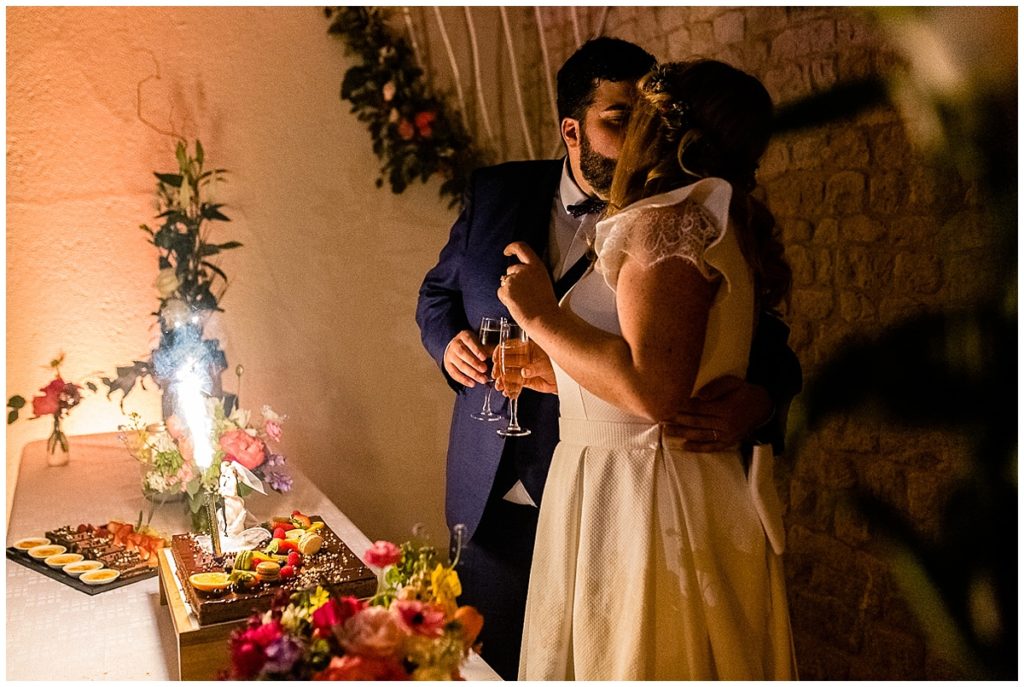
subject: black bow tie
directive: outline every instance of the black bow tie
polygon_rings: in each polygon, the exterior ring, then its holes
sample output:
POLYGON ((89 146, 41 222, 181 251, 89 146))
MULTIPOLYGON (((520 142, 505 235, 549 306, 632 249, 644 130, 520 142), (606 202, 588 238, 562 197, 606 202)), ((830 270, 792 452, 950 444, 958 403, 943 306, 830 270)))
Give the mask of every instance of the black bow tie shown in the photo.
POLYGON ((588 214, 597 214, 603 212, 607 205, 607 202, 595 197, 588 197, 580 203, 570 205, 565 209, 576 219, 588 214))

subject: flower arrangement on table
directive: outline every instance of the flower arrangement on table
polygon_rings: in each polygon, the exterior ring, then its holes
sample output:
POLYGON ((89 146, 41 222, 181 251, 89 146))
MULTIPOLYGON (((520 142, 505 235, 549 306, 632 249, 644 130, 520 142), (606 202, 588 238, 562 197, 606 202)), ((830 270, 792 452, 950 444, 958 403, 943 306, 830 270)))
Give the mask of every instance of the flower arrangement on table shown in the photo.
POLYGON ((352 680, 439 680, 460 679, 460 667, 474 646, 484 620, 472 606, 458 606, 456 600, 462 588, 454 568, 459 556, 450 564, 442 563, 434 547, 407 542, 398 547, 391 542, 377 541, 364 557, 367 563, 383 569, 377 594, 367 601, 348 596, 336 596, 319 587, 275 599, 270 611, 252 616, 245 628, 234 631, 229 642, 231 661, 229 679, 352 680))
MULTIPOLYGON (((53 427, 47 443, 47 452, 50 457, 48 462, 52 465, 62 465, 67 462, 67 456, 70 450, 70 444, 62 426, 63 419, 81 400, 83 387, 95 392, 98 388, 93 382, 88 381, 81 385, 66 381, 61 377, 60 368, 66 355, 62 352, 50 362, 49 367, 53 369, 55 377, 50 383, 40 389, 43 395, 32 397, 33 419, 52 415, 53 427)), ((20 412, 26 405, 26 399, 18 394, 10 398, 7 403, 8 411, 7 424, 11 424, 18 420, 20 412)))
POLYGON ((217 494, 224 500, 224 531, 231 537, 244 529, 244 499, 253 492, 266 493, 264 485, 280 493, 290 491, 292 478, 280 469, 286 462, 285 457, 271 447, 281 440, 283 423, 286 418, 264 405, 256 418, 250 411, 235 407, 226 412, 226 401, 216 398, 205 398, 203 411, 209 420, 209 450, 213 453, 209 467, 203 469, 197 462, 195 441, 190 430, 177 415, 173 415, 162 425, 148 428, 137 413, 129 415, 129 424, 121 428, 121 437, 131 454, 143 467, 142 488, 146 495, 156 501, 180 494, 187 495, 194 522, 198 528, 206 495, 217 494))

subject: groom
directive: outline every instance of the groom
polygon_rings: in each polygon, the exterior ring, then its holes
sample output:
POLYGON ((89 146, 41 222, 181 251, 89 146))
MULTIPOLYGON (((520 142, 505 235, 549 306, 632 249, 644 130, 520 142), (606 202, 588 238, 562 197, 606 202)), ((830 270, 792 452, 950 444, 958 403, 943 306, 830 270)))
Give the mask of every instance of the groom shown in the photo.
MULTIPOLYGON (((482 316, 510 316, 495 294, 508 263, 502 249, 512 241, 525 241, 545 259, 558 288, 565 289, 583 272, 576 266, 587 251, 601 209, 592 196, 607 195, 634 98, 633 83, 655 65, 654 57, 630 42, 604 37, 586 42, 557 72, 558 110, 567 154, 564 160, 519 161, 476 171, 460 214, 440 255, 421 285, 416 317, 424 346, 438 364, 448 385, 456 392, 446 468, 446 517, 450 530, 460 523, 466 527, 458 570, 464 590, 460 602, 475 606, 486 619, 481 636, 483 658, 507 681, 517 677, 526 596, 540 501, 558 434, 558 396, 524 388, 519 400, 519 423, 533 432, 529 436, 505 439, 494 431, 504 423, 485 423, 469 417, 483 407, 488 371, 476 332, 482 316)), ((722 445, 733 445, 771 418, 784 423, 786 404, 800 388, 800 365, 785 343, 789 332, 781 322, 765 324, 763 316, 748 378, 771 390, 729 379, 712 382, 709 400, 681 410, 683 426, 673 430, 693 450, 713 450, 722 445), (757 341, 766 332, 770 341, 757 341)))

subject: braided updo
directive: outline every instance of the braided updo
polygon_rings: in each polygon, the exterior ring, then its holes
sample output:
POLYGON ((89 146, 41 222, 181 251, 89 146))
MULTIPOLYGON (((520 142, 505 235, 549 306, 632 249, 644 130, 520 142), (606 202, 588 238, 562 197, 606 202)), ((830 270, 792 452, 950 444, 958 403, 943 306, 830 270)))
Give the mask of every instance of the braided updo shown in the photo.
POLYGON ((772 214, 748 195, 756 186, 756 170, 771 136, 773 109, 771 97, 758 79, 723 62, 703 59, 659 65, 639 80, 637 97, 612 184, 608 214, 614 214, 634 202, 711 176, 727 180, 734 188, 731 213, 739 228, 740 246, 758 278, 763 304, 771 308, 788 297, 792 274, 783 257, 772 214))

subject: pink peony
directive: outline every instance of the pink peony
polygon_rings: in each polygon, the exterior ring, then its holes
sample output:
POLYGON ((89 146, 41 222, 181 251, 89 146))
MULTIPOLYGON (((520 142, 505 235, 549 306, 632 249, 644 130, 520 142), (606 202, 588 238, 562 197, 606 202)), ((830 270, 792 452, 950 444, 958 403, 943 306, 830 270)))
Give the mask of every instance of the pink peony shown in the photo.
POLYGON ((393 656, 398 652, 407 634, 391 612, 381 606, 371 606, 348 619, 336 635, 343 648, 349 653, 367 657, 383 658, 393 656))
POLYGON ((447 616, 442 608, 415 600, 399 600, 394 602, 392 608, 405 626, 414 633, 430 637, 436 637, 442 635, 447 616))
POLYGON ((341 625, 351 617, 361 611, 364 607, 362 602, 354 597, 347 596, 339 599, 333 598, 313 612, 311 620, 314 631, 320 631, 319 634, 330 634, 336 626, 341 625))
POLYGON ((401 556, 401 551, 399 547, 389 541, 378 540, 365 552, 364 556, 366 562, 370 565, 381 568, 393 565, 398 562, 401 556))
POLYGON ((265 461, 265 445, 260 439, 251 436, 243 430, 237 429, 228 431, 221 435, 219 443, 229 460, 233 460, 250 470, 253 470, 265 461))
POLYGON ((424 138, 430 138, 432 135, 432 125, 436 118, 436 113, 432 111, 424 111, 416 114, 414 119, 415 125, 420 136, 424 138))
POLYGON ((359 656, 346 655, 341 657, 334 657, 326 669, 314 675, 313 680, 373 681, 378 680, 398 681, 409 679, 408 675, 397 660, 393 659, 389 660, 359 656))

